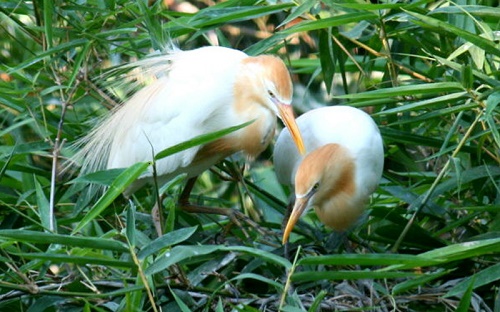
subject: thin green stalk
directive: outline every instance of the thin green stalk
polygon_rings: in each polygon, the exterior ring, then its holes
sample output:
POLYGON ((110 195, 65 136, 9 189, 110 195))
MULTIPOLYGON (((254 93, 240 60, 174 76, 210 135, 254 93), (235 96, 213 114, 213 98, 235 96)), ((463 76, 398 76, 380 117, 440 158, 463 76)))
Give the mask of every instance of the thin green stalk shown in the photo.
POLYGON ((457 156, 457 155, 461 150, 464 145, 482 116, 481 113, 476 116, 476 118, 469 128, 450 157, 445 164, 429 189, 426 194, 424 198, 420 204, 415 211, 396 242, 391 250, 393 252, 397 252, 401 243, 407 234, 410 228, 414 222, 417 215, 426 204, 432 195, 438 184, 444 176, 448 169, 451 163, 451 159, 457 156))
POLYGON ((138 273, 143 283, 145 288, 150 302, 154 312, 158 312, 158 310, 156 306, 154 297, 150 287, 149 286, 148 281, 142 267, 142 264, 138 258, 134 250, 134 246, 130 245, 129 246, 131 255, 133 260, 137 267, 138 271, 138 273))
POLYGON ((287 275, 287 278, 280 301, 280 303, 278 311, 282 311, 283 306, 285 302, 286 296, 291 286, 291 277, 293 274, 295 270, 299 255, 301 250, 300 244, 295 255, 294 261, 287 275))

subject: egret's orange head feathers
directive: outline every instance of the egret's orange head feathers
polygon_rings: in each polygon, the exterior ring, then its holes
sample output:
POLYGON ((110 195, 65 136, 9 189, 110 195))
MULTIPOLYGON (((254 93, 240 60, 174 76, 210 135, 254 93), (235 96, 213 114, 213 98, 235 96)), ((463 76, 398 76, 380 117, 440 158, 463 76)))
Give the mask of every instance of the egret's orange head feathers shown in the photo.
POLYGON ((262 55, 254 57, 249 57, 245 62, 256 64, 262 70, 261 77, 269 91, 273 92, 280 102, 290 104, 293 93, 293 87, 289 72, 281 59, 275 56, 267 55, 262 55))
POLYGON ((283 244, 287 241, 288 237, 294 226, 302 214, 307 210, 314 207, 319 219, 328 226, 338 230, 344 230, 350 226, 357 218, 362 211, 362 205, 357 205, 358 200, 354 196, 356 192, 356 188, 354 179, 355 173, 355 167, 354 160, 347 149, 338 144, 326 144, 307 155, 298 168, 295 178, 295 188, 296 200, 290 218, 287 223, 283 238, 283 244))
POLYGON ((312 187, 316 184, 320 186, 324 185, 329 187, 318 188, 315 196, 319 202, 325 197, 333 196, 340 192, 345 192, 352 195, 355 191, 354 178, 354 163, 348 151, 340 145, 332 143, 323 146, 313 151, 303 160, 298 169, 295 178, 295 191, 297 195, 304 195, 309 192, 312 187))
MULTIPOLYGON (((289 72, 281 59, 275 56, 267 55, 262 55, 254 57, 249 57, 243 60, 240 74, 235 85, 235 92, 237 97, 241 94, 248 98, 250 98, 274 112, 283 122, 290 131, 293 139, 300 153, 304 155, 305 151, 304 144, 299 130, 296 124, 293 110, 291 103, 293 92, 293 87, 289 72)), ((248 100, 239 102, 244 103, 251 102, 248 100)))

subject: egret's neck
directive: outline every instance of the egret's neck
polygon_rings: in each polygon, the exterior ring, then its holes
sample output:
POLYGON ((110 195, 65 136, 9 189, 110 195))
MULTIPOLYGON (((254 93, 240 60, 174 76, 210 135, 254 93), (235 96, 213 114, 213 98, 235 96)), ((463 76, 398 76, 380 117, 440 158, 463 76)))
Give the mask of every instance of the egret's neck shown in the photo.
POLYGON ((235 116, 239 119, 241 123, 253 120, 253 123, 235 133, 235 144, 249 156, 254 157, 264 151, 271 141, 273 137, 276 125, 276 113, 271 110, 266 103, 268 96, 262 84, 262 82, 253 71, 244 71, 244 67, 237 76, 234 87, 234 103, 233 107, 235 116))

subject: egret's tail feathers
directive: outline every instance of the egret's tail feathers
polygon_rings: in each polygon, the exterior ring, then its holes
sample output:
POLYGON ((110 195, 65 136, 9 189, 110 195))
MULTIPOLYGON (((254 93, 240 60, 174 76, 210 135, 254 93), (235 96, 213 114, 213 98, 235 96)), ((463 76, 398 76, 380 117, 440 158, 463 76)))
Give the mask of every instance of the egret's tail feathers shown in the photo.
POLYGON ((90 133, 76 141, 72 146, 72 148, 79 151, 68 161, 68 166, 76 165, 80 165, 80 175, 102 170, 106 168, 111 146, 112 137, 108 131, 113 131, 106 125, 110 117, 106 116, 99 121, 99 126, 95 127, 90 133), (108 135, 105 135, 107 131, 108 135))
POLYGON ((71 147, 79 151, 67 162, 67 166, 81 165, 81 174, 93 172, 106 169, 114 141, 123 139, 121 127, 132 124, 138 116, 137 112, 143 111, 143 106, 147 106, 158 91, 160 86, 159 79, 166 76, 171 69, 173 61, 183 52, 170 40, 161 52, 156 52, 143 59, 113 68, 103 75, 97 78, 99 84, 115 92, 125 105, 119 105, 106 116, 99 120, 96 127, 84 137, 75 142, 71 147))

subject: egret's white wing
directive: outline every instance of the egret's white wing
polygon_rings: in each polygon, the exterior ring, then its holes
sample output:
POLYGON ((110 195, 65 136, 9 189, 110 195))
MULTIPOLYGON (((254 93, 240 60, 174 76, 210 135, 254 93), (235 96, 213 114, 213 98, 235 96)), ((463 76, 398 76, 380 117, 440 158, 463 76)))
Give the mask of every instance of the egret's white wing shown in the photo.
MULTIPOLYGON (((232 103, 234 78, 238 68, 237 63, 247 56, 242 52, 218 47, 209 47, 195 50, 175 53, 171 55, 157 56, 147 60, 140 61, 139 65, 147 72, 160 76, 150 84, 140 90, 102 122, 81 142, 85 145, 80 154, 84 159, 82 172, 90 172, 100 169, 127 167, 139 161, 150 161, 155 153, 174 145, 188 140, 198 135, 208 133, 234 125, 228 123, 228 116, 233 113, 230 107, 232 103), (162 74, 161 69, 167 71, 162 74)), ((159 174, 173 173, 186 166, 191 162, 200 147, 195 147, 160 160, 157 164, 159 174)))

